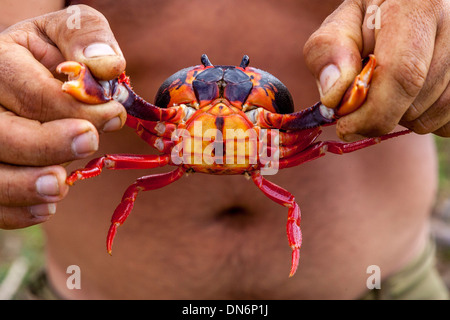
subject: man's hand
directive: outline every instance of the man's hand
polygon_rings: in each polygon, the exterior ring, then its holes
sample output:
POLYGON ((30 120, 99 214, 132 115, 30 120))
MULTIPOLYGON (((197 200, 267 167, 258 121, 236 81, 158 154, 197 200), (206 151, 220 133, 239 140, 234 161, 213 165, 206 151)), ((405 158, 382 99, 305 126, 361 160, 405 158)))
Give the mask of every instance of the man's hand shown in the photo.
POLYGON ((313 34, 304 47, 304 53, 307 64, 317 80, 322 102, 329 107, 336 107, 345 90, 349 86, 361 67, 361 57, 373 52, 376 56, 378 65, 373 78, 367 101, 360 109, 338 121, 337 126, 337 133, 342 140, 353 140, 355 134, 367 136, 377 136, 392 131, 398 123, 420 134, 432 133, 450 138, 450 2, 446 0, 371 0, 347 0, 332 14, 327 18, 319 29, 313 34))
POLYGON ((87 6, 78 6, 73 10, 63 10, 18 23, 0 33, 0 228, 19 228, 46 221, 56 211, 56 203, 66 196, 68 189, 65 169, 59 164, 89 156, 97 150, 99 141, 98 133, 117 130, 125 124, 126 112, 120 104, 113 101, 100 105, 84 105, 61 91, 62 82, 54 77, 56 67, 61 61, 72 60, 86 63, 95 76, 102 79, 111 79, 118 76, 125 68, 125 60, 105 18, 98 12, 87 6), (79 25, 68 23, 76 14, 79 25))

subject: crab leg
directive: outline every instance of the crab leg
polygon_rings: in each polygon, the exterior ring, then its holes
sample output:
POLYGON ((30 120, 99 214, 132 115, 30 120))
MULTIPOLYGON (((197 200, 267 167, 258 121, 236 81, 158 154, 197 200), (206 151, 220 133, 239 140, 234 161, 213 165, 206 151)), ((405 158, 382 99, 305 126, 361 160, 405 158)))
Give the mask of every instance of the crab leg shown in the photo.
POLYGON ((171 151, 175 144, 176 143, 169 138, 161 137, 151 133, 142 126, 139 126, 137 131, 136 132, 138 135, 140 137, 145 141, 151 146, 158 150, 160 152, 166 154, 170 154, 171 151))
POLYGON ((314 160, 322 156, 327 152, 338 154, 350 153, 376 144, 388 139, 407 134, 411 132, 410 129, 396 132, 373 138, 367 138, 355 142, 345 143, 333 141, 325 141, 317 142, 301 152, 289 157, 279 160, 279 169, 281 169, 296 166, 309 161, 314 160))
POLYGON ((322 132, 320 128, 316 127, 314 128, 302 130, 292 131, 285 132, 277 130, 268 130, 270 134, 277 133, 279 136, 279 144, 283 146, 289 146, 301 144, 305 147, 311 144, 322 132))
POLYGON ((117 228, 122 225, 130 214, 139 191, 145 191, 157 189, 164 187, 174 182, 183 176, 185 169, 180 167, 175 170, 167 173, 157 174, 142 177, 136 180, 136 182, 129 186, 125 192, 120 203, 117 207, 111 219, 111 225, 108 232, 107 239, 107 250, 109 254, 111 254, 113 241, 117 231, 117 228))
POLYGON ((170 154, 160 155, 131 155, 122 154, 118 155, 106 155, 102 157, 91 160, 83 169, 74 170, 67 178, 66 183, 72 186, 75 181, 90 178, 99 175, 103 168, 112 169, 148 169, 165 166, 170 162, 170 154))
POLYGON ((275 152, 279 152, 279 158, 286 158, 300 152, 312 144, 323 131, 317 127, 315 128, 288 132, 284 132, 277 130, 264 130, 260 136, 260 144, 259 149, 263 151, 263 154, 272 154, 275 152), (266 149, 270 149, 270 151, 264 150, 266 149))
MULTIPOLYGON (((274 201, 284 206, 289 208, 288 212, 287 233, 289 244, 292 249, 292 257, 290 277, 294 275, 298 266, 300 253, 300 249, 302 241, 302 236, 300 228, 301 214, 300 209, 293 195, 284 189, 263 178, 258 170, 250 174, 254 182, 261 191, 268 197, 274 201)), ((315 143, 303 151, 289 157, 285 158, 279 160, 279 169, 291 167, 322 157, 327 151, 336 154, 350 153, 379 143, 385 140, 409 133, 409 129, 373 138, 369 138, 354 142, 348 143, 344 143, 332 141, 323 141, 315 143)))
POLYGON ((97 104, 104 103, 111 100, 115 100, 124 105, 128 114, 137 118, 153 121, 167 121, 173 123, 177 123, 185 117, 184 107, 180 106, 169 108, 160 108, 147 102, 136 94, 132 89, 128 78, 124 73, 117 79, 106 81, 99 81, 95 79, 89 70, 84 64, 73 61, 66 61, 57 66, 57 72, 68 75, 68 80, 63 84, 62 89, 73 96, 80 101, 89 104, 97 104))
POLYGON ((289 244, 292 249, 292 256, 291 267, 289 276, 292 277, 296 271, 299 263, 300 253, 300 249, 302 242, 302 235, 300 227, 301 215, 300 209, 293 195, 284 189, 267 180, 262 177, 259 171, 256 171, 251 174, 252 179, 258 188, 270 199, 288 208, 288 219, 286 228, 289 244))
POLYGON ((280 114, 271 112, 261 108, 257 109, 256 124, 264 128, 276 128, 286 130, 295 130, 306 129, 320 126, 333 124, 337 119, 358 109, 365 101, 376 64, 376 59, 374 55, 370 55, 367 62, 359 75, 355 79, 344 95, 342 100, 336 109, 332 109, 328 108, 319 102, 307 109, 291 114, 280 114))
POLYGON ((178 125, 172 123, 168 123, 159 121, 150 121, 139 119, 128 114, 126 124, 130 127, 138 131, 144 129, 158 136, 168 138, 170 139, 176 130, 178 125))

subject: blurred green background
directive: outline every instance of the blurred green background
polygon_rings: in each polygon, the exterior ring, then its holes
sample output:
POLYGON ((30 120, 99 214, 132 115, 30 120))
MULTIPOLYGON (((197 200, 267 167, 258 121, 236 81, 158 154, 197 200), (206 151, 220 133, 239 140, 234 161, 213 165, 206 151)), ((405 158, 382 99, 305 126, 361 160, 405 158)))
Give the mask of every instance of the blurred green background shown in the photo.
MULTIPOLYGON (((38 273, 44 267, 44 236, 39 226, 34 226, 29 228, 18 230, 0 230, 0 299, 20 299, 25 297, 17 294, 22 286, 26 286, 30 279, 38 273)), ((450 139, 435 137, 438 150, 439 160, 439 191, 432 219, 432 230, 436 236, 438 245, 438 268, 442 275, 448 287, 450 288, 450 139)))
POLYGON ((432 219, 432 231, 436 236, 438 247, 437 258, 438 256, 438 268, 446 283, 448 288, 450 288, 450 138, 445 138, 435 137, 438 152, 439 168, 439 190, 435 208, 432 219))

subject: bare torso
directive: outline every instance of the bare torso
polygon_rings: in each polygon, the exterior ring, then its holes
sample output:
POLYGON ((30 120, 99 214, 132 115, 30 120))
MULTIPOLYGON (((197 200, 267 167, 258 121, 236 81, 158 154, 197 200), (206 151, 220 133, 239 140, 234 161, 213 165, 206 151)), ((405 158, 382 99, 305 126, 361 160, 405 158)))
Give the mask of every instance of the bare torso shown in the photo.
MULTIPOLYGON (((126 187, 138 177, 151 173, 147 171, 106 171, 99 177, 78 183, 72 188, 68 198, 58 205, 58 214, 45 225, 48 241, 48 270, 53 285, 62 296, 69 298, 126 298, 175 299, 270 298, 289 299, 312 298, 356 298, 366 290, 367 267, 374 264, 380 266, 383 278, 397 271, 420 251, 427 237, 427 220, 434 197, 436 178, 434 147, 430 136, 408 135, 356 153, 342 156, 330 155, 302 166, 284 170, 268 178, 293 193, 302 210, 303 243, 299 268, 294 278, 289 278, 290 252, 285 231, 287 210, 266 198, 253 184, 242 176, 215 176, 203 174, 190 175, 165 188, 140 194, 129 218, 118 232, 112 258, 105 251, 105 238, 110 218, 126 187), (66 285, 66 268, 73 263, 81 267, 82 290, 67 290, 66 285)), ((252 66, 269 71, 282 80, 291 91, 297 109, 305 108, 318 100, 316 84, 303 63, 302 46, 324 18, 338 5, 340 1, 280 1, 275 2, 249 1, 150 1, 132 0, 122 4, 112 1, 84 1, 102 12, 108 18, 127 60, 127 71, 137 92, 150 101, 165 78, 181 68, 198 64, 201 53, 207 53, 213 63, 236 65, 244 53, 250 56, 252 66)), ((116 133, 102 135, 99 155, 106 153, 152 153, 151 148, 128 128, 116 133)), ((321 137, 326 140, 337 139, 331 127, 321 137)), ((87 160, 74 163, 67 170, 83 166, 87 160)))

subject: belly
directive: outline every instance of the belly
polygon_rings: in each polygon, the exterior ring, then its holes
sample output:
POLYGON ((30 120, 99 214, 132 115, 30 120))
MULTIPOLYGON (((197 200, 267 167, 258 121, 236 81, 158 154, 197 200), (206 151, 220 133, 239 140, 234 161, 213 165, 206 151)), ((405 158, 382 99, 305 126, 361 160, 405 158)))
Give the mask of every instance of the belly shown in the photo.
MULTIPOLYGON (((366 289, 367 267, 374 264, 380 267, 383 277, 397 270, 420 248, 420 242, 426 238, 426 222, 434 199, 436 183, 436 166, 432 138, 427 136, 410 135, 344 156, 329 155, 297 167, 284 170, 267 178, 291 192, 302 209, 303 242, 299 269, 293 278, 288 278, 291 252, 286 236, 287 209, 273 202, 242 176, 226 175, 192 174, 165 188, 139 194, 133 212, 118 232, 112 258, 106 253, 105 240, 111 217, 126 188, 140 176, 170 170, 165 168, 145 172, 131 171, 105 171, 101 176, 77 183, 64 201, 59 204, 56 216, 46 224, 48 265, 51 283, 66 298, 222 299, 253 298, 278 299, 325 298, 356 298, 366 289), (68 265, 77 264, 81 268, 82 290, 68 290, 66 286, 68 265)), ((154 5, 138 0, 119 8, 116 1, 88 1, 105 12, 127 58, 128 70, 137 92, 150 99, 167 76, 180 69, 198 63, 198 58, 205 52, 219 64, 233 64, 245 53, 251 57, 252 64, 277 76, 290 89, 298 110, 313 104, 318 98, 316 85, 305 66, 299 53, 303 43, 340 1, 278 1, 275 7, 271 2, 253 1, 208 1, 208 13, 199 18, 199 12, 205 12, 205 1, 155 1, 154 5)), ((149 153, 150 148, 128 128, 117 133, 102 135, 98 156, 105 153, 149 153)), ((320 140, 337 139, 332 128, 328 128, 320 140)), ((69 171, 84 165, 88 160, 71 164, 69 171)))
MULTIPOLYGON (((433 158, 425 156, 421 152, 432 149, 432 142, 426 137, 411 136, 399 141, 390 141, 360 152, 339 157, 331 155, 299 167, 283 170, 268 179, 288 190, 294 195, 302 210, 303 243, 299 268, 294 278, 288 278, 291 251, 286 236, 287 209, 274 203, 263 195, 252 183, 239 176, 190 175, 165 188, 139 194, 133 212, 117 233, 113 257, 107 255, 104 243, 110 217, 128 184, 140 175, 137 171, 109 171, 94 179, 83 181, 73 187, 67 199, 58 206, 58 214, 45 225, 47 231, 50 274, 54 285, 64 296, 90 298, 123 297, 125 291, 128 298, 208 299, 247 298, 355 298, 365 290, 367 267, 374 264, 380 266, 384 276, 393 272, 405 263, 419 248, 426 235, 424 227, 433 201, 435 177, 433 169, 433 158), (81 267, 84 291, 67 290, 65 269, 74 262, 81 267)), ((121 138, 119 134, 109 135, 115 144, 127 141, 131 134, 121 138)), ((122 145, 124 151, 136 153, 139 145, 130 148, 122 145)))

